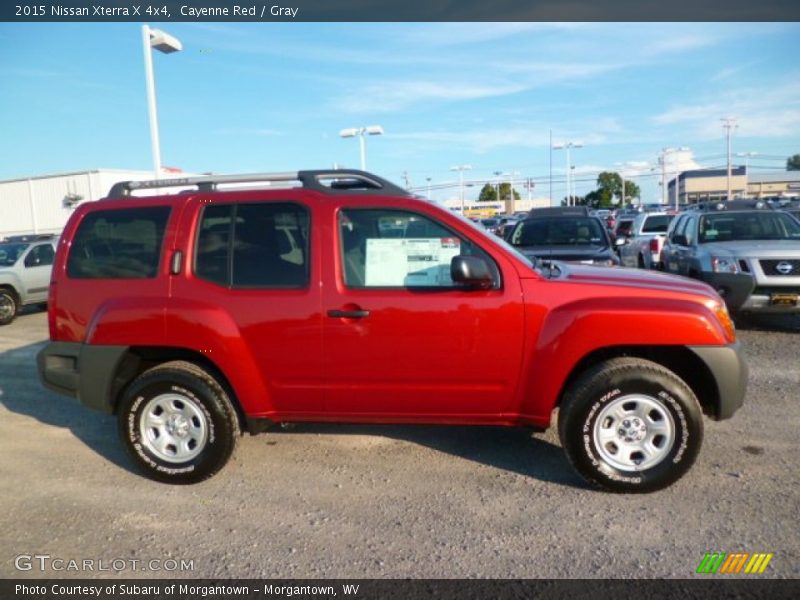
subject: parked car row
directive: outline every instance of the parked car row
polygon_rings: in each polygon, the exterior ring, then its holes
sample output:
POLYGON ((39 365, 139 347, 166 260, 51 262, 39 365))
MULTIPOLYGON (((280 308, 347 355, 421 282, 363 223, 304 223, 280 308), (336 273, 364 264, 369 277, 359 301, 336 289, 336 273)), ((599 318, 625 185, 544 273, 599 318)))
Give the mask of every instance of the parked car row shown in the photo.
POLYGON ((796 216, 800 208, 791 202, 776 206, 755 200, 735 200, 729 202, 696 204, 680 212, 665 211, 617 212, 590 211, 584 207, 534 209, 505 235, 506 241, 532 260, 542 262, 558 260, 587 264, 661 270, 703 281, 712 286, 725 301, 730 311, 779 313, 800 312, 800 219, 796 216), (608 219, 614 219, 614 228, 607 228, 608 219))

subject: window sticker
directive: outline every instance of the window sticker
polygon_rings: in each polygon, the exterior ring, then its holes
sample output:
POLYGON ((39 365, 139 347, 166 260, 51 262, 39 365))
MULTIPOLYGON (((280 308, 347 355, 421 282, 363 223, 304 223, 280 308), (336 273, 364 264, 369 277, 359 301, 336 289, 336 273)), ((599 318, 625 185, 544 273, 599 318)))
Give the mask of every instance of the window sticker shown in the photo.
POLYGON ((450 264, 453 257, 460 254, 460 239, 452 237, 446 238, 410 238, 400 239, 394 238, 368 239, 366 246, 366 262, 365 285, 369 287, 447 287, 453 285, 450 273, 450 264))

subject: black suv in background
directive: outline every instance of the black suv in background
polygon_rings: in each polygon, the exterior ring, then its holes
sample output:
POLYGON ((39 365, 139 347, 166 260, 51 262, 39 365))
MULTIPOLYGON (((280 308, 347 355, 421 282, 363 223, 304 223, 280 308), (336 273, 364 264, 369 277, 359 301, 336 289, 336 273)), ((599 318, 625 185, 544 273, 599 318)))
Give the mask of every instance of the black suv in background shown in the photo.
POLYGON ((547 208, 533 209, 525 219, 517 223, 506 239, 512 245, 529 258, 541 261, 550 261, 557 260, 605 266, 614 266, 619 264, 619 259, 614 251, 606 226, 597 216, 591 216, 587 207, 553 207, 547 208))

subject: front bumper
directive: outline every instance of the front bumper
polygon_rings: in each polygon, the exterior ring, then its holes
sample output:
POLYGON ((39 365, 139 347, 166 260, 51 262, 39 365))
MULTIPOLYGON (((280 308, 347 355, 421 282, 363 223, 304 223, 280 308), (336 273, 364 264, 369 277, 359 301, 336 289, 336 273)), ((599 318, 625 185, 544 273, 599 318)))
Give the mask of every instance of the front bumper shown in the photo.
POLYGON ((115 408, 115 394, 119 387, 119 381, 115 381, 120 365, 128 350, 128 346, 99 346, 70 342, 50 342, 37 354, 37 362, 40 378, 45 387, 61 394, 77 398, 81 404, 93 409, 112 414, 115 408))
POLYGON ((775 314, 785 314, 800 313, 800 301, 796 301, 794 305, 781 305, 773 304, 771 294, 758 293, 757 289, 754 293, 749 296, 739 309, 741 312, 753 312, 775 314))
POLYGON ((740 343, 736 343, 725 346, 689 346, 688 349, 694 353, 705 365, 710 373, 718 391, 718 398, 713 417, 716 421, 730 418, 743 404, 747 386, 749 370, 740 343))
POLYGON ((711 286, 718 292, 725 302, 729 310, 733 312, 739 310, 749 298, 755 287, 755 281, 751 275, 747 274, 720 273, 710 272, 703 272, 700 276, 701 280, 707 283, 711 286))

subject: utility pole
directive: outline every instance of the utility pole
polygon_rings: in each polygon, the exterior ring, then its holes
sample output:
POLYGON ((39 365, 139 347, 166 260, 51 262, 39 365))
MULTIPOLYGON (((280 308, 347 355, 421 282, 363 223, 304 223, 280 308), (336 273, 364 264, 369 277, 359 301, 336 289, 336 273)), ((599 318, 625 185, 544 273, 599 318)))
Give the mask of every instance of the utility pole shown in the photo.
POLYGON ((731 151, 731 142, 732 130, 738 127, 736 118, 731 117, 721 118, 724 130, 726 128, 727 158, 727 195, 726 200, 731 200, 732 192, 732 185, 731 180, 732 174, 731 151))
POLYGON ((737 157, 745 157, 745 183, 743 195, 744 199, 748 199, 749 177, 749 158, 757 156, 759 154, 756 152, 748 152, 744 153, 736 153, 737 157))
POLYGON ((473 166, 469 165, 458 165, 450 168, 451 171, 458 171, 459 173, 460 204, 461 214, 464 215, 465 213, 464 200, 464 193, 463 172, 466 170, 471 170, 473 166))
POLYGON ((553 193, 552 190, 552 156, 553 152, 552 129, 549 132, 549 195, 551 206, 552 206, 553 193))

